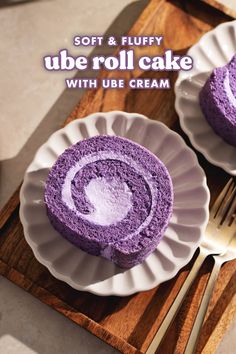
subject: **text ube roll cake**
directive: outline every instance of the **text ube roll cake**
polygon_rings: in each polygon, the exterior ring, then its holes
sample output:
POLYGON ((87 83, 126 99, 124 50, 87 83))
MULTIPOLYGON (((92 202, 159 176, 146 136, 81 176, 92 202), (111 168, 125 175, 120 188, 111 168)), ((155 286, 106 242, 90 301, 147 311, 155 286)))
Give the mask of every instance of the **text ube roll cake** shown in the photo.
POLYGON ((216 133, 222 137, 225 141, 232 145, 236 146, 236 54, 226 66, 214 69, 212 73, 206 82, 200 93, 199 100, 200 98, 200 105, 203 113, 208 122, 216 133))
POLYGON ((107 258, 122 268, 129 268, 143 261, 156 247, 160 241, 168 224, 173 209, 173 191, 171 179, 165 166, 157 157, 146 149, 124 138, 111 136, 98 136, 81 141, 67 149, 58 159, 51 169, 46 183, 45 194, 45 200, 48 216, 51 223, 58 232, 72 243, 90 254, 107 258))

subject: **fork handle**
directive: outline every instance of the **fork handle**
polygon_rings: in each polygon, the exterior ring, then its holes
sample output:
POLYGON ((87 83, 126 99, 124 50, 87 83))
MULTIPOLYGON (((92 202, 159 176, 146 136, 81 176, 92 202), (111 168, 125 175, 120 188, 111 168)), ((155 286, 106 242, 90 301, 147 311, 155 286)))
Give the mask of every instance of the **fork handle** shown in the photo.
POLYGON ((215 261, 213 268, 203 295, 202 299, 197 315, 195 319, 193 328, 192 329, 185 349, 184 354, 191 354, 195 352, 196 345, 200 334, 201 329, 207 310, 212 294, 214 287, 220 271, 222 263, 222 261, 218 259, 213 257, 215 261))
POLYGON ((205 258, 209 255, 209 251, 204 248, 205 247, 200 246, 200 251, 198 257, 197 257, 193 266, 182 286, 179 292, 167 313, 164 319, 154 337, 146 353, 147 354, 154 354, 164 337, 167 331, 177 314, 188 292, 202 265, 205 258))

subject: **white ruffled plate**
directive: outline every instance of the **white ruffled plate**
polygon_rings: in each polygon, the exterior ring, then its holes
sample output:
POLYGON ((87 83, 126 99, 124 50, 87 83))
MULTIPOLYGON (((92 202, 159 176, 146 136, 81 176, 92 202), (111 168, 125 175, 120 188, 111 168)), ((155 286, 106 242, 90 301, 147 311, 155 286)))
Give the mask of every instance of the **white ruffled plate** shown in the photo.
POLYGON ((45 144, 41 146, 26 172, 20 194, 20 218, 23 225, 25 237, 39 262, 45 265, 56 278, 64 281, 76 289, 90 292, 101 295, 118 295, 123 296, 150 289, 171 278, 189 261, 200 242, 208 220, 209 191, 207 187, 205 174, 201 168, 193 151, 188 147, 180 136, 161 123, 152 121, 141 115, 122 112, 111 112, 107 113, 96 113, 86 118, 73 121, 64 128, 54 133, 45 144), (174 208, 172 217, 164 237, 156 249, 143 263, 128 270, 121 269, 103 258, 92 256, 82 251, 62 237, 51 225, 47 217, 44 202, 44 186, 50 168, 61 153, 72 144, 84 139, 99 134, 104 134, 124 136, 143 145, 157 155, 166 165, 172 178, 174 189, 174 208))
POLYGON ((227 143, 219 136, 215 133, 204 117, 200 109, 198 96, 200 91, 208 77, 214 68, 222 66, 229 62, 233 55, 236 54, 236 21, 232 21, 220 25, 213 30, 205 34, 198 43, 191 47, 188 53, 194 60, 194 66, 192 70, 187 72, 180 72, 175 85, 175 92, 176 96, 175 107, 180 119, 180 123, 183 130, 188 136, 193 146, 203 154, 207 160, 213 164, 222 168, 227 172, 236 176, 236 147, 227 143))

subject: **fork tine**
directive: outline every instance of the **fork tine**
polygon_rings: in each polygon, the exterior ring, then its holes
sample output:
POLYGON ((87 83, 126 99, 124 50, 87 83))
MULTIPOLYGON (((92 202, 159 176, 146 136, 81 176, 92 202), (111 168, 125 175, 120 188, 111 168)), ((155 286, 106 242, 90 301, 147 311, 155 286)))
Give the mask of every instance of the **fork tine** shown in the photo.
POLYGON ((233 225, 236 221, 236 187, 235 187, 231 203, 231 205, 228 210, 225 216, 224 224, 228 225, 229 227, 231 224, 231 220, 233 225))
POLYGON ((235 195, 235 185, 233 184, 231 184, 227 194, 226 195, 216 214, 215 219, 218 224, 222 225, 224 222, 227 215, 232 202, 233 202, 235 195))
POLYGON ((231 177, 225 186, 220 193, 213 205, 210 212, 212 218, 214 218, 216 215, 223 202, 226 195, 227 195, 230 188, 233 182, 233 180, 231 177))

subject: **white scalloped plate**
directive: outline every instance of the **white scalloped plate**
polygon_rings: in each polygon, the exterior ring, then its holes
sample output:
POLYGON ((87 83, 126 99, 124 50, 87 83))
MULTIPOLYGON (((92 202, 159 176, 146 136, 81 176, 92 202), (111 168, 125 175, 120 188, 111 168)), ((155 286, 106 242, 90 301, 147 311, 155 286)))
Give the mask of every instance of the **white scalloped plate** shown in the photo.
POLYGON ((76 289, 103 295, 116 295, 123 296, 150 289, 171 278, 189 261, 200 242, 208 220, 209 191, 207 187, 205 174, 201 168, 193 151, 188 147, 180 136, 161 123, 152 121, 141 115, 122 112, 111 112, 107 113, 96 113, 86 118, 73 121, 64 128, 54 133, 45 144, 41 146, 26 172, 20 194, 20 218, 23 225, 25 236, 37 259, 48 268, 51 273, 57 278, 64 281, 76 289), (89 255, 70 243, 54 230, 49 221, 46 214, 46 209, 43 201, 45 181, 49 170, 57 158, 66 148, 82 139, 93 136, 104 134, 124 136, 143 145, 157 155, 166 165, 172 178, 174 189, 174 207, 173 214, 164 237, 156 249, 143 263, 128 270, 123 270, 103 258, 89 255))
POLYGON ((201 111, 198 98, 199 93, 205 82, 214 68, 222 66, 229 62, 232 57, 236 52, 236 21, 231 21, 218 26, 213 30, 205 34, 198 43, 191 47, 188 53, 194 60, 194 66, 192 70, 188 72, 180 72, 175 85, 175 92, 176 96, 175 107, 180 119, 180 123, 183 130, 188 136, 193 146, 203 154, 208 161, 217 166, 222 168, 227 172, 236 176, 236 147, 225 142, 221 137, 216 134, 206 120, 201 111))

